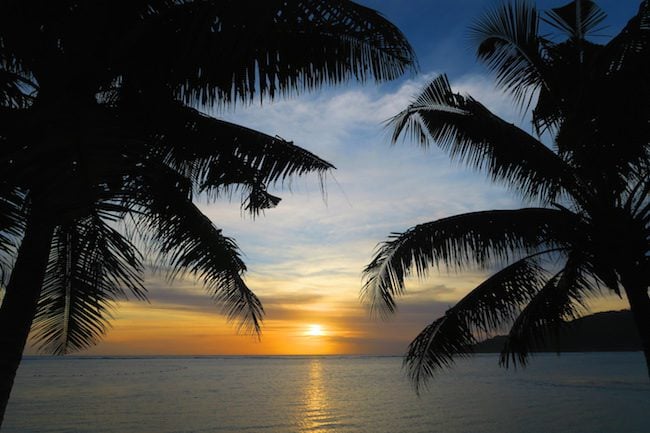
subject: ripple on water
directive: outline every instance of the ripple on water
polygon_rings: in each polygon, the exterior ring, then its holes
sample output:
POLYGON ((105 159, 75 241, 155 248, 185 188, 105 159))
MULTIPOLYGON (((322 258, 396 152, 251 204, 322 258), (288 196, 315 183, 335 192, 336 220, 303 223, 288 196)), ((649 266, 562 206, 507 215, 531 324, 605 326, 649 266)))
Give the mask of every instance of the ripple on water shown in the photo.
POLYGON ((461 361, 455 369, 442 375, 419 398, 405 379, 399 358, 367 357, 233 358, 29 359, 21 366, 3 428, 6 433, 33 431, 45 433, 61 432, 94 433, 266 432, 271 433, 413 433, 510 432, 579 433, 608 432, 647 433, 646 420, 650 402, 650 389, 641 354, 636 353, 613 354, 572 354, 568 356, 538 356, 526 370, 506 371, 498 368, 495 356, 483 356, 461 361))

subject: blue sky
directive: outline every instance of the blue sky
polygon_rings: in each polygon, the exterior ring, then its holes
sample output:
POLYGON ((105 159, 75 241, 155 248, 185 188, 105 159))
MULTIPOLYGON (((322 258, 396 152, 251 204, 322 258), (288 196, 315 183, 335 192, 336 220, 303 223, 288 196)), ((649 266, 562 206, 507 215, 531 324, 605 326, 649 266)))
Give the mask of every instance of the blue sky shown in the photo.
MULTIPOLYGON (((502 185, 493 185, 484 175, 450 162, 446 155, 434 148, 425 151, 409 141, 391 147, 383 122, 406 107, 412 96, 429 80, 441 72, 447 73, 455 90, 472 95, 498 115, 531 131, 524 117, 494 85, 489 72, 476 61, 467 28, 493 1, 482 0, 366 0, 359 2, 379 11, 403 31, 419 56, 420 72, 390 83, 351 83, 257 105, 216 110, 212 115, 291 140, 334 164, 338 168, 327 177, 324 195, 315 176, 295 179, 277 190, 283 199, 279 206, 254 220, 240 212, 239 201, 202 204, 203 211, 228 235, 237 239, 249 269, 247 282, 263 301, 267 312, 265 333, 285 333, 300 346, 301 329, 309 323, 323 323, 332 351, 350 353, 402 353, 414 335, 486 276, 480 271, 458 274, 433 272, 427 281, 410 281, 408 294, 399 301, 400 312, 389 322, 371 320, 359 299, 362 269, 371 258, 374 247, 390 233, 403 231, 415 224, 469 211, 519 207, 522 203, 502 185)), ((123 306, 114 325, 119 336, 128 322, 130 329, 147 329, 162 314, 169 319, 168 329, 188 329, 186 337, 191 339, 192 317, 178 312, 211 313, 214 308, 196 284, 185 280, 171 287, 164 280, 153 277, 149 280, 151 304, 143 307, 123 306)), ((611 0, 598 2, 609 14, 607 34, 614 36, 638 8, 638 0, 611 0)), ((168 339, 128 346, 111 334, 93 353, 136 353, 159 352, 168 339)), ((201 329, 199 333, 217 343, 202 352, 233 353, 228 347, 233 330, 220 321, 212 328, 201 329)), ((271 353, 271 345, 263 339, 261 343, 246 340, 247 349, 237 349, 243 353, 271 353)), ((541 1, 539 7, 560 6, 565 2, 541 1)), ((297 351, 321 352, 315 343, 297 351)), ((180 352, 197 353, 196 346, 181 346, 180 352)), ((609 302, 594 305, 598 309, 619 305, 609 302)))

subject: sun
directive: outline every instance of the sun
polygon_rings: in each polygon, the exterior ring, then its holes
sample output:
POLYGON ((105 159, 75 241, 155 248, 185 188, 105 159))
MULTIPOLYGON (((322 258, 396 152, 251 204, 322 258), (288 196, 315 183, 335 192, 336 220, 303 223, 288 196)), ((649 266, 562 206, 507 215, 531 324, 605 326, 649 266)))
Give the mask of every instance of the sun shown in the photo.
POLYGON ((312 324, 308 326, 308 331, 307 329, 306 335, 311 336, 321 336, 326 335, 322 326, 318 324, 312 324))

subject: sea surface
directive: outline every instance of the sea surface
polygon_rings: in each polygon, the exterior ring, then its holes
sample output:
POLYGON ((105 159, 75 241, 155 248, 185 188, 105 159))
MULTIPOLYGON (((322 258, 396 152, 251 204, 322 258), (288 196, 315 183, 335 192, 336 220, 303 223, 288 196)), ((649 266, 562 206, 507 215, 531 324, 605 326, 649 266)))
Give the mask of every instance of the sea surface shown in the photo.
POLYGON ((592 353, 588 354, 537 355, 525 370, 505 370, 498 367, 496 355, 481 355, 459 362, 454 369, 443 373, 418 397, 406 378, 399 357, 258 357, 138 358, 26 358, 20 367, 2 431, 7 433, 42 432, 188 433, 198 432, 323 433, 327 432, 346 433, 560 433, 650 433, 650 384, 641 353, 592 353))

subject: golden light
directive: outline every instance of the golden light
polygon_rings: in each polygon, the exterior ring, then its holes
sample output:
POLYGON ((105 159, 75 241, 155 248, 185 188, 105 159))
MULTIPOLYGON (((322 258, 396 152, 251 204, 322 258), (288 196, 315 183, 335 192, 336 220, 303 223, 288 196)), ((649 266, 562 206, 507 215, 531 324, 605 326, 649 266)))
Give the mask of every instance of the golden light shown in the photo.
POLYGON ((321 336, 326 335, 322 326, 317 324, 310 324, 308 328, 306 335, 311 336, 321 336))

